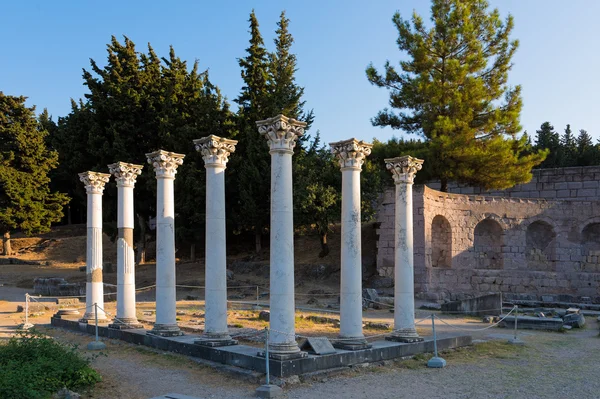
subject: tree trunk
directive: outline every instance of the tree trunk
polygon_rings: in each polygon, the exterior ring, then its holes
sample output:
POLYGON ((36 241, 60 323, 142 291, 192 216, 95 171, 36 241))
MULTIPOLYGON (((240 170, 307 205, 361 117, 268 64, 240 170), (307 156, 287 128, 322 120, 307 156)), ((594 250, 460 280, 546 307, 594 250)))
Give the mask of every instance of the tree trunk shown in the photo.
POLYGON ((448 180, 444 178, 442 178, 441 181, 441 186, 440 191, 444 192, 448 192, 448 180))
POLYGON ((140 228, 140 238, 138 242, 137 249, 137 264, 144 264, 146 256, 146 225, 145 220, 143 216, 137 213, 138 221, 140 228))
POLYGON ((194 243, 193 242, 190 246, 190 260, 191 262, 195 262, 196 260, 196 244, 194 243))
POLYGON ((321 252, 319 253, 319 257, 324 257, 328 255, 330 251, 328 246, 327 239, 327 231, 320 233, 321 252))
POLYGON ((256 229, 255 234, 255 250, 258 255, 261 252, 262 248, 262 235, 260 231, 256 229))
POLYGON ((72 219, 71 208, 70 204, 68 205, 67 206, 67 224, 70 225, 72 224, 72 219))
POLYGON ((12 251, 10 241, 10 232, 5 232, 3 235, 3 243, 4 255, 6 256, 10 256, 13 254, 12 251))

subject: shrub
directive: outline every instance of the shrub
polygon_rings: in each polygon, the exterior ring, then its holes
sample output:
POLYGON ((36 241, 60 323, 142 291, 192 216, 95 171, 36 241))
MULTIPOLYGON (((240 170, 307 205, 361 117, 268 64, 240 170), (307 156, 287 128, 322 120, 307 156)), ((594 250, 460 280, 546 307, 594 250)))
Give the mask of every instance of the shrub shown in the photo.
POLYGON ((90 367, 90 359, 85 358, 77 352, 77 346, 63 344, 34 331, 28 331, 10 339, 6 345, 0 345, 0 398, 22 399, 41 399, 50 398, 52 394, 64 387, 75 390, 84 387, 93 385, 101 380, 100 375, 90 367))

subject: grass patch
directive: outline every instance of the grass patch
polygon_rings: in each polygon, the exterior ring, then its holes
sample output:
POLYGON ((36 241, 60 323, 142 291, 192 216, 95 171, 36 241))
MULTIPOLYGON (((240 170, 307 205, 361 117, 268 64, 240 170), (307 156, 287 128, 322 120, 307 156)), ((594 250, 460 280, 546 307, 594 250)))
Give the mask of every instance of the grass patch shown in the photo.
POLYGON ((100 375, 90 367, 91 358, 85 358, 77 352, 77 346, 60 343, 35 331, 28 331, 12 338, 4 345, 0 345, 0 398, 25 399, 43 399, 48 398, 63 387, 73 390, 94 385, 101 380, 100 375))
POLYGON ((525 346, 508 344, 506 341, 495 340, 476 344, 471 346, 463 347, 452 350, 442 352, 442 356, 448 361, 465 362, 486 359, 513 359, 518 357, 528 348, 525 346))

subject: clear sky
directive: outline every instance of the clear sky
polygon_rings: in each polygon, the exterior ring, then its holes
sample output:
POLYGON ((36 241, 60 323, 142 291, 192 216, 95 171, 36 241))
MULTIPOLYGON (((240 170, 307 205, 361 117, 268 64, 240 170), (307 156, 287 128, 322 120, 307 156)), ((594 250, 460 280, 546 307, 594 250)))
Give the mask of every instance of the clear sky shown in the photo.
MULTIPOLYGON (((252 7, 256 11, 265 42, 270 50, 279 14, 284 8, 291 21, 290 30, 295 39, 294 51, 298 58, 297 82, 305 87, 305 99, 316 115, 314 130, 319 129, 326 143, 349 138, 386 140, 400 132, 373 127, 369 119, 387 105, 388 93, 369 84, 365 76, 365 68, 371 61, 380 69, 387 58, 395 64, 402 56, 395 43, 398 34, 390 19, 396 10, 408 19, 414 9, 428 19, 430 2, 423 0, 377 0, 369 2, 359 0, 249 1, 140 1, 25 0, 3 2, 0 13, 0 90, 7 94, 28 96, 28 105, 36 105, 39 112, 46 107, 55 119, 70 112, 70 98, 80 99, 86 91, 82 78, 82 68, 88 68, 90 57, 103 66, 106 61, 106 47, 111 35, 130 37, 141 51, 149 41, 160 56, 168 55, 169 45, 173 45, 177 54, 191 63, 197 59, 202 69, 209 69, 212 80, 232 102, 242 86, 237 58, 244 56, 249 37, 247 20, 252 7)), ((533 133, 545 121, 550 121, 560 133, 569 122, 573 130, 585 129, 596 138, 600 138, 600 22, 600 0, 491 0, 492 7, 497 7, 504 17, 510 12, 515 18, 514 38, 520 41, 509 83, 522 85, 524 104, 521 121, 524 130, 533 133)))

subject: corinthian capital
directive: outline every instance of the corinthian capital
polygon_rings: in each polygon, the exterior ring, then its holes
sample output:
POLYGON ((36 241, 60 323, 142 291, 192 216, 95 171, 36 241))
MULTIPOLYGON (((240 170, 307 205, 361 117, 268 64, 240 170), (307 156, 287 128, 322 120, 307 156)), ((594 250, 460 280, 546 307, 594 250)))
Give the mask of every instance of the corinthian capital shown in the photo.
POLYGON ((234 152, 237 141, 223 138, 213 135, 209 135, 209 136, 194 140, 193 140, 196 150, 201 153, 206 166, 218 166, 225 167, 228 160, 229 155, 234 152))
POLYGON ((178 166, 182 165, 185 155, 161 150, 146 154, 147 159, 148 163, 153 165, 157 178, 174 178, 177 170, 178 166))
POLYGON ((331 143, 330 142, 331 151, 338 159, 342 170, 347 168, 358 169, 360 170, 366 157, 371 153, 372 144, 352 138, 352 139, 331 143))
POLYGON ((265 120, 257 121, 256 124, 260 134, 266 137, 270 148, 270 152, 279 152, 292 153, 296 143, 297 138, 303 135, 306 123, 281 115, 276 116, 265 120))
POLYGON ((99 173, 100 172, 86 171, 88 172, 79 173, 80 180, 84 183, 86 190, 86 194, 102 194, 104 190, 105 185, 109 180, 111 174, 99 173))
POLYGON ((143 165, 137 165, 129 163, 121 162, 110 164, 108 165, 110 173, 115 177, 118 186, 129 187, 133 187, 135 184, 138 175, 140 175, 143 168, 143 165))
POLYGON ((421 170, 424 161, 407 155, 400 157, 385 159, 386 167, 392 174, 395 184, 404 183, 412 184, 417 171, 421 170))

